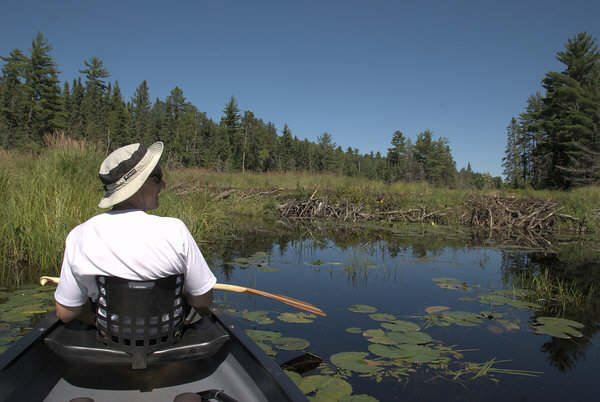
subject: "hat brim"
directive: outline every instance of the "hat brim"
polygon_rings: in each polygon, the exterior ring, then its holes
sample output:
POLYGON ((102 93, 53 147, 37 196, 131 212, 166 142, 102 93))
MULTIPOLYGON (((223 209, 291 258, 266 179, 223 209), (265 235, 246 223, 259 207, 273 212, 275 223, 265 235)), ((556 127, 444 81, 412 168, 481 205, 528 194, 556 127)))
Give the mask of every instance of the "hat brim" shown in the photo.
POLYGON ((109 208, 126 200, 135 194, 143 185, 158 163, 162 154, 165 145, 159 141, 149 146, 146 153, 142 159, 135 167, 139 169, 134 176, 126 184, 114 191, 105 191, 104 197, 100 201, 98 205, 99 208, 109 208))

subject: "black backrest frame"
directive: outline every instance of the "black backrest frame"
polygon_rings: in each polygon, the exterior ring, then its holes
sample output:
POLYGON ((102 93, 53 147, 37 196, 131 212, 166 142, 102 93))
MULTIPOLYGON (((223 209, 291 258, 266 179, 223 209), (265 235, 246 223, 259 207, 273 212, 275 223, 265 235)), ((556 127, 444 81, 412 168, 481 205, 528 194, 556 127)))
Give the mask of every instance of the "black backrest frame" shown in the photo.
POLYGON ((112 348, 128 352, 132 357, 132 368, 146 368, 147 355, 154 351, 171 346, 181 335, 187 307, 183 293, 184 275, 180 274, 156 280, 144 281, 138 281, 106 276, 95 277, 99 291, 99 296, 96 312, 97 336, 98 340, 112 348))

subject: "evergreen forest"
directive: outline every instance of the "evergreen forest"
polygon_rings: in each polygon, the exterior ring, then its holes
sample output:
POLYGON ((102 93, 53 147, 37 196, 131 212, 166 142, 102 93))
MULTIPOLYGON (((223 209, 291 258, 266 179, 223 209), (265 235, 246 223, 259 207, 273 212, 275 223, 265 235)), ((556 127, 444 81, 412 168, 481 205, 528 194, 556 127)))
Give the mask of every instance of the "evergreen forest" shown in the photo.
MULTIPOLYGON (((387 155, 377 152, 361 154, 357 148, 337 146, 331 134, 323 132, 315 142, 298 138, 287 124, 278 130, 272 122, 266 122, 249 110, 241 111, 234 96, 225 103, 220 121, 214 121, 190 102, 180 87, 173 88, 165 99, 151 99, 148 81, 142 81, 128 101, 122 94, 117 80, 109 81, 110 73, 100 58, 92 56, 83 61, 78 78, 60 83, 58 66, 51 56, 52 44, 39 32, 28 50, 14 49, 7 55, 0 56, 3 63, 0 78, 0 149, 39 152, 47 142, 46 137, 59 134, 91 144, 106 153, 123 145, 135 142, 150 143, 160 140, 166 143, 165 161, 169 167, 199 167, 221 172, 241 171, 270 172, 302 171, 364 177, 392 182, 409 182, 426 181, 437 186, 457 188, 498 188, 503 185, 502 178, 472 171, 471 166, 457 171, 448 139, 437 137, 429 130, 418 133, 414 141, 399 130, 392 133, 387 155)), ((545 93, 532 95, 528 100, 526 110, 507 127, 507 143, 503 165, 506 183, 512 187, 563 188, 597 183, 600 178, 598 155, 600 148, 599 124, 600 120, 600 55, 592 37, 584 32, 569 40, 557 57, 567 67, 561 72, 548 72, 542 82, 545 93)))
POLYGON ((507 143, 503 160, 503 166, 507 184, 515 188, 524 187, 566 189, 579 186, 598 184, 600 179, 600 53, 593 37, 586 33, 580 33, 568 40, 563 50, 556 53, 557 60, 564 64, 564 70, 560 72, 547 72, 541 83, 545 92, 539 92, 529 97, 524 111, 516 118, 512 118, 507 128, 507 143))

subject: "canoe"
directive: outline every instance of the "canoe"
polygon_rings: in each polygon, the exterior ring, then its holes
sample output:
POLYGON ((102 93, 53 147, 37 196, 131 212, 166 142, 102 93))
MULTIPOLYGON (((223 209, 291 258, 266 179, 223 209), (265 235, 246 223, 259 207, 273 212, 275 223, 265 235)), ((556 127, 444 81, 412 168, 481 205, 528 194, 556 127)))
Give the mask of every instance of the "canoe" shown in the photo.
POLYGON ((53 313, 48 314, 32 331, 20 339, 0 356, 0 401, 70 401, 76 398, 90 398, 97 402, 104 401, 173 401, 176 396, 185 393, 203 393, 207 400, 226 401, 304 401, 308 400, 277 364, 270 358, 226 315, 217 309, 213 309, 213 314, 191 325, 184 333, 180 341, 166 349, 153 352, 147 359, 147 367, 143 369, 132 369, 131 357, 124 352, 110 349, 96 340, 96 329, 76 321, 66 325, 56 319, 53 313))

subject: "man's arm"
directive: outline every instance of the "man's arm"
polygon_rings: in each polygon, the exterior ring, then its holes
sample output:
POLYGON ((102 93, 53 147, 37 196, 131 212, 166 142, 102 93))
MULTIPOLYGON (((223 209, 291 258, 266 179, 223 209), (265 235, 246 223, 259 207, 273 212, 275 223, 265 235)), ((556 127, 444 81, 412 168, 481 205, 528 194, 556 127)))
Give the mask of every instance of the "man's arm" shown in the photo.
POLYGON ((61 304, 55 300, 56 310, 56 314, 59 319, 65 323, 69 322, 76 318, 90 325, 95 325, 95 319, 93 310, 91 304, 89 300, 84 304, 80 306, 73 307, 65 306, 61 304))
POLYGON ((186 299, 188 303, 202 314, 207 314, 212 304, 213 298, 213 292, 211 288, 207 293, 200 295, 196 296, 188 295, 190 294, 185 294, 186 299))

